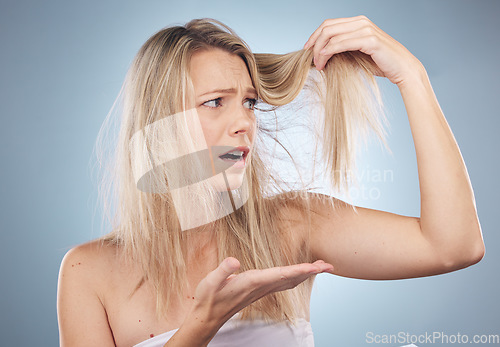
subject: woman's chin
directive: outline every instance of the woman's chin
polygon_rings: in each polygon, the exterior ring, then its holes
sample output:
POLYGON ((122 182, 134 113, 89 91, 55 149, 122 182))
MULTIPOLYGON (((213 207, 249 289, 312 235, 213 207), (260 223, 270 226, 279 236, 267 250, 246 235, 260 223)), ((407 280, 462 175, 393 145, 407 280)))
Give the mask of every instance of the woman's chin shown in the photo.
POLYGON ((227 177, 227 185, 226 185, 224 190, 235 190, 241 188, 241 187, 243 183, 243 175, 238 176, 234 175, 234 177, 231 177, 229 174, 227 177))
POLYGON ((212 186, 214 187, 216 191, 222 192, 226 192, 226 191, 238 189, 242 186, 243 182, 245 176, 244 171, 238 172, 240 170, 233 172, 231 170, 227 170, 223 173, 219 174, 215 176, 212 182, 212 186))

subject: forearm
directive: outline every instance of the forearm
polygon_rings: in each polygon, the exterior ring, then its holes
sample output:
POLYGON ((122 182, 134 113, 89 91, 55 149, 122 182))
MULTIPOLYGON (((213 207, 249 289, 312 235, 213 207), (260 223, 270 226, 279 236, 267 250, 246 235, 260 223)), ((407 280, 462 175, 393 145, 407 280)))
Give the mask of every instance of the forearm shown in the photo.
POLYGON ((480 225, 478 220, 473 191, 463 159, 455 139, 438 103, 423 65, 411 78, 404 81, 398 85, 406 107, 416 152, 421 198, 421 214, 420 219, 421 229, 425 236, 437 249, 450 266, 457 264, 476 261, 481 258, 484 251, 480 225))

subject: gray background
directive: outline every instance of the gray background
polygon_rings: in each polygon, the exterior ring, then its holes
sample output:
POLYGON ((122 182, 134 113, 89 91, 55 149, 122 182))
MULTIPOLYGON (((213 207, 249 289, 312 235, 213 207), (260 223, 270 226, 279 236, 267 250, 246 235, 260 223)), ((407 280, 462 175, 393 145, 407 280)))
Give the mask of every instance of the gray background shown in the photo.
MULTIPOLYGON (((310 35, 324 19, 365 14, 376 24, 406 46, 426 67, 443 110, 458 142, 473 185, 487 252, 481 263, 462 271, 433 277, 400 281, 375 282, 320 275, 313 293, 311 316, 317 346, 366 346, 366 334, 425 333, 442 332, 446 334, 500 334, 499 274, 500 252, 498 229, 498 168, 499 132, 498 92, 500 49, 498 44, 500 1, 250 1, 244 2, 186 1, 4 1, 0 4, 0 108, 1 198, 0 271, 1 276, 0 315, 0 346, 54 346, 58 344, 56 309, 56 285, 60 261, 68 248, 99 236, 99 213, 94 214, 97 192, 89 174, 92 149, 99 129, 119 90, 129 64, 143 42, 162 27, 200 17, 213 17, 225 22, 246 40, 255 52, 282 53, 300 49, 310 35)), ((398 90, 391 83, 381 82, 392 128, 388 140, 395 155, 390 156, 374 145, 363 155, 359 170, 392 170, 394 178, 380 182, 368 179, 362 185, 373 195, 353 201, 359 205, 406 215, 419 216, 419 196, 415 154, 408 122, 398 90)))

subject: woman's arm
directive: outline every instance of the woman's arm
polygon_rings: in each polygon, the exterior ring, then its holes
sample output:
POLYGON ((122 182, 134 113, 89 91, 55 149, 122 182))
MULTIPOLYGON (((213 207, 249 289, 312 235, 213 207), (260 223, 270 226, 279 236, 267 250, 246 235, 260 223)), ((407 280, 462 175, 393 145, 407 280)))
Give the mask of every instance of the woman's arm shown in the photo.
POLYGON ((322 69, 332 55, 344 51, 359 50, 371 56, 379 68, 381 75, 390 79, 399 89, 406 107, 416 151, 421 197, 421 218, 403 216, 381 211, 357 207, 359 214, 353 213, 344 202, 338 200, 339 208, 334 210, 318 198, 314 198, 314 209, 318 214, 316 221, 318 226, 313 233, 311 246, 314 256, 334 264, 336 273, 343 276, 370 279, 394 279, 432 275, 456 270, 478 262, 484 256, 484 247, 471 184, 459 148, 436 99, 424 67, 405 47, 378 28, 365 17, 361 16, 325 21, 306 43, 305 48, 313 47, 317 69, 322 69))
POLYGON ((397 84, 404 100, 415 145, 418 168, 421 200, 421 213, 420 224, 424 235, 439 251, 446 264, 459 266, 477 262, 484 256, 484 246, 480 225, 477 214, 474 195, 468 173, 457 143, 437 101, 426 72, 423 66, 412 79, 408 78, 397 84))

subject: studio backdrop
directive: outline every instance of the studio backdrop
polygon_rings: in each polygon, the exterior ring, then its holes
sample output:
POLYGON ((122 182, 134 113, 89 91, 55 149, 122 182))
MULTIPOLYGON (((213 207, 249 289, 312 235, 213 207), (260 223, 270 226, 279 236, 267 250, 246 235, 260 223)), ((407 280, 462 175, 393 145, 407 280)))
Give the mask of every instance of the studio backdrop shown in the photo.
MULTIPOLYGON (((424 336, 448 336, 450 341, 434 340, 435 345, 449 346, 454 336, 482 336, 500 336, 500 309, 499 292, 500 238, 497 218, 500 192, 498 181, 500 113, 498 109, 500 47, 498 43, 500 2, 491 0, 389 1, 189 1, 67 1, 1 0, 0 5, 0 114, 1 192, 0 196, 1 346, 58 346, 56 303, 57 277, 62 256, 72 247, 102 235, 100 211, 97 207, 97 183, 93 178, 93 149, 99 130, 119 91, 133 57, 146 39, 165 26, 185 23, 194 18, 211 17, 226 23, 249 44, 254 53, 285 53, 301 49, 312 32, 326 19, 364 14, 383 30, 407 47, 425 66, 438 99, 463 155, 473 187, 486 247, 486 255, 480 263, 457 272, 425 278, 393 281, 371 281, 351 279, 322 274, 317 277, 311 299, 311 321, 317 346, 404 345, 382 343, 384 336, 397 335, 420 346, 425 344, 415 340, 424 336)), ((355 205, 411 216, 420 216, 420 201, 415 151, 407 117, 398 87, 379 77, 389 123, 388 140, 392 155, 373 141, 360 153, 358 164, 359 187, 351 196, 355 205)))

